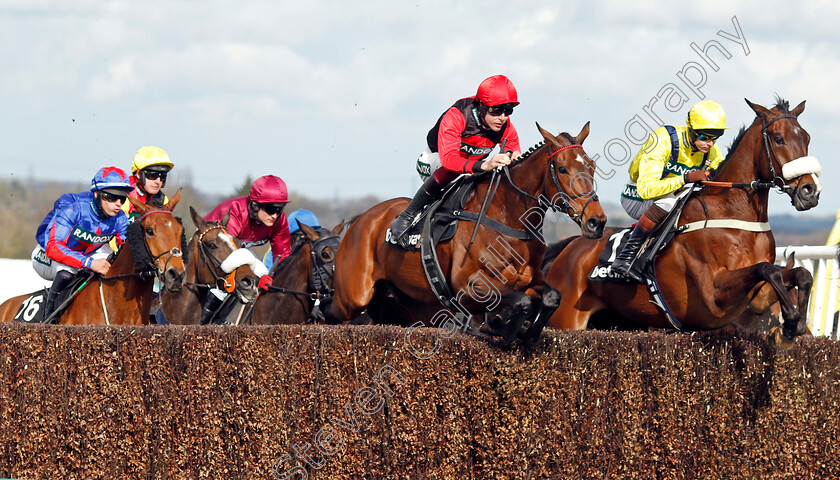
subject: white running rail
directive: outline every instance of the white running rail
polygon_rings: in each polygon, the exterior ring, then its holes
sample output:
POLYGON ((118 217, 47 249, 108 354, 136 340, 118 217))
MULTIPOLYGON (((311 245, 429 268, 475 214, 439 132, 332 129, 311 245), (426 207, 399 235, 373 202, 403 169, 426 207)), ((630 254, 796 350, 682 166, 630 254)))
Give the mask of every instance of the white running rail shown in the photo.
POLYGON ((776 264, 784 265, 790 255, 794 254, 795 266, 803 266, 811 272, 814 278, 814 282, 811 293, 811 299, 807 319, 808 325, 814 335, 828 336, 838 340, 838 327, 837 312, 839 307, 838 302, 838 278, 840 278, 840 271, 838 267, 838 246, 789 246, 776 248, 776 264))

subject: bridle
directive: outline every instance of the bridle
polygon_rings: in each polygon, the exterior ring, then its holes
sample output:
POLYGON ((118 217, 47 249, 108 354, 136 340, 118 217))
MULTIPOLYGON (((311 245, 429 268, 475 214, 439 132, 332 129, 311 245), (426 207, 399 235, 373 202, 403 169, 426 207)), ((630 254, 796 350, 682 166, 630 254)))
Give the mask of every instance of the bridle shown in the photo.
MULTIPOLYGON (((758 179, 748 183, 738 183, 707 181, 701 183, 706 186, 737 188, 751 188, 755 190, 777 188, 781 194, 793 189, 793 197, 800 187, 798 183, 802 181, 802 177, 806 174, 816 174, 817 172, 812 169, 799 175, 799 179, 796 187, 792 187, 786 183, 784 176, 777 173, 774 163, 782 168, 775 150, 775 148, 769 137, 768 128, 771 124, 779 120, 786 118, 796 119, 796 115, 785 114, 777 117, 767 122, 762 116, 762 150, 767 160, 771 180, 764 182, 758 179)), ((791 164, 799 160, 798 159, 788 163, 791 164)))
MULTIPOLYGON (((320 254, 326 247, 332 247, 335 252, 340 242, 340 237, 330 231, 313 241, 307 239, 307 243, 311 243, 310 252, 310 270, 308 286, 311 291, 303 292, 270 285, 268 291, 308 297, 311 301, 318 301, 332 296, 334 292, 331 286, 334 275, 334 260, 326 263, 320 254)), ((295 253, 292 254, 281 262, 274 265, 270 274, 274 276, 281 265, 295 253)), ((302 248, 302 244, 297 248, 302 248)))
POLYGON ((209 269, 214 279, 214 284, 191 284, 194 286, 212 287, 214 286, 231 294, 235 289, 235 282, 236 268, 228 276, 222 276, 216 273, 222 271, 221 266, 222 262, 210 251, 208 246, 203 243, 203 238, 209 233, 215 230, 221 230, 221 232, 230 235, 227 231, 225 226, 221 224, 212 225, 200 232, 197 241, 197 247, 203 264, 213 266, 209 269))
POLYGON ((504 168, 504 172, 511 186, 520 194, 537 202, 540 207, 552 210, 559 213, 565 213, 580 226, 583 214, 591 202, 599 200, 597 195, 594 189, 572 196, 565 192, 559 180, 556 170, 555 156, 562 151, 575 147, 582 148, 581 144, 569 144, 549 153, 548 158, 548 165, 545 173, 544 184, 548 184, 549 176, 558 192, 551 200, 547 200, 545 196, 536 197, 524 191, 516 185, 511 177, 507 167, 504 168), (589 197, 580 212, 573 206, 571 202, 582 197, 589 197), (558 196, 559 200, 555 200, 558 196))
MULTIPOLYGON (((150 260, 147 263, 146 267, 141 270, 140 276, 149 276, 149 272, 153 272, 153 275, 163 284, 165 284, 163 275, 172 259, 182 257, 183 253, 180 248, 174 247, 157 255, 153 255, 148 246, 147 242, 143 241, 143 246, 150 260), (156 262, 165 255, 170 255, 164 263, 164 267, 160 268, 156 262)), ((155 213, 173 215, 172 211, 166 210, 159 209, 149 211, 140 216, 136 223, 141 229, 143 220, 148 216, 155 213)))

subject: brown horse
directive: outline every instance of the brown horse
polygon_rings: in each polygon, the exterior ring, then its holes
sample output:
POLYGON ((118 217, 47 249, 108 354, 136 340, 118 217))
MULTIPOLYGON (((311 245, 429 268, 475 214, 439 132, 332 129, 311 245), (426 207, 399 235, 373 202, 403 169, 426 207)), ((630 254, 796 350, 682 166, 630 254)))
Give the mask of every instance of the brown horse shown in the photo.
POLYGON ((272 269, 272 285, 265 291, 261 291, 256 301, 250 322, 254 324, 268 325, 275 324, 298 324, 320 320, 317 316, 317 309, 314 317, 310 317, 313 309, 321 299, 331 296, 336 254, 340 243, 339 233, 345 228, 343 222, 336 226, 331 231, 324 228, 313 228, 299 221, 301 235, 296 235, 292 245, 293 251, 291 255, 284 259, 272 269))
MULTIPOLYGON (((137 237, 129 233, 127 245, 120 249, 113 262, 107 276, 93 275, 61 315, 59 323, 63 325, 91 325, 104 324, 137 325, 148 324, 153 292, 154 278, 158 276, 166 291, 175 291, 182 287, 185 276, 185 268, 181 251, 184 231, 179 220, 173 216, 172 211, 180 199, 180 189, 167 204, 159 208, 141 203, 131 197, 127 197, 140 215, 136 227, 137 237), (137 264, 143 264, 141 269, 137 264)), ((30 295, 24 295, 9 299, 0 306, 0 321, 12 321, 20 306, 30 295)))
MULTIPOLYGON (((250 265, 240 263, 229 274, 222 269, 223 262, 240 249, 240 241, 228 233, 224 223, 207 222, 190 206, 190 214, 193 222, 197 229, 186 248, 187 266, 185 288, 176 291, 164 290, 160 292, 159 301, 163 313, 168 323, 184 325, 199 324, 203 301, 211 287, 217 287, 233 294, 231 299, 243 306, 253 303, 257 297, 259 280, 250 265)), ((229 312, 235 316, 239 311, 235 305, 229 312)))
MULTIPOLYGON (((686 203, 678 224, 694 226, 675 235, 655 259, 654 268, 665 302, 686 331, 715 329, 735 322, 748 306, 754 311, 764 310, 779 299, 785 321, 783 333, 787 340, 806 332, 805 315, 812 279, 807 269, 775 267, 775 241, 768 223, 768 197, 770 188, 776 188, 788 194, 797 210, 808 210, 817 204, 820 187, 817 177, 818 165, 813 157, 807 157, 810 137, 796 118, 803 112, 805 101, 790 111, 786 101, 780 99, 772 110, 746 101, 757 115, 752 125, 740 132, 712 182, 706 182, 686 203), (787 292, 797 287, 796 306, 787 292), (718 223, 722 219, 735 221, 718 223)), ((662 328, 670 326, 665 317, 652 302, 645 285, 602 282, 589 279, 613 230, 600 241, 577 237, 566 240, 556 247, 559 253, 548 271, 546 280, 561 291, 560 305, 548 323, 553 328, 584 329, 596 313, 609 311, 638 324, 662 328)))
POLYGON ((422 265, 420 252, 403 250, 385 244, 386 231, 392 221, 409 203, 405 198, 392 199, 374 206, 354 220, 339 247, 336 261, 335 294, 324 310, 327 320, 343 322, 355 319, 366 309, 377 323, 394 323, 395 319, 378 317, 376 306, 394 300, 404 307, 397 323, 408 324, 419 321, 436 326, 447 310, 441 310, 442 300, 466 314, 498 310, 511 312, 490 333, 514 340, 521 334, 526 321, 532 322, 525 338, 530 340, 538 336, 548 316, 557 303, 556 291, 546 283, 540 267, 545 247, 539 228, 523 231, 523 227, 540 226, 548 207, 572 216, 586 237, 598 238, 602 233, 606 218, 595 193, 593 178, 595 164, 585 153, 581 144, 589 134, 588 122, 576 137, 563 133, 555 137, 537 125, 545 143, 527 152, 504 172, 499 184, 491 185, 493 178, 489 173, 478 179, 476 187, 467 198, 464 210, 479 213, 486 198, 493 197, 486 209, 486 219, 501 223, 488 227, 484 220, 476 232, 476 223, 461 221, 452 240, 437 246, 435 250, 444 278, 456 293, 451 299, 438 299, 431 289, 422 265), (493 229, 506 230, 502 235, 493 229))

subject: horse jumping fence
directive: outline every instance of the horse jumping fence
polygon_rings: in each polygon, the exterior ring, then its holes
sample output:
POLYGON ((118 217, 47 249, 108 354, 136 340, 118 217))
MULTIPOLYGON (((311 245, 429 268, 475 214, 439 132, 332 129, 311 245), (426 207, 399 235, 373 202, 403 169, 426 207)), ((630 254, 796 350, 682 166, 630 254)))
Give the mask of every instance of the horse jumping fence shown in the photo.
POLYGON ((808 269, 813 275, 814 279, 808 316, 808 325, 814 335, 827 336, 838 340, 838 311, 840 307, 838 303, 838 278, 840 278, 840 269, 838 269, 838 246, 786 246, 776 248, 776 263, 783 266, 790 256, 794 254, 795 266, 802 266, 808 269))

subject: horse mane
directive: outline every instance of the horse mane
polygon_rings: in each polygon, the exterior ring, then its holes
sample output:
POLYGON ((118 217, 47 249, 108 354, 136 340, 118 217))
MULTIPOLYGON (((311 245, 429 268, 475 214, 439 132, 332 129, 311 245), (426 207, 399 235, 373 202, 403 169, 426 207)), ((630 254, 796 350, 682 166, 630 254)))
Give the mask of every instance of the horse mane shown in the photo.
MULTIPOLYGON (((518 158, 511 166, 512 167, 518 165, 523 162, 537 151, 543 147, 544 147, 546 142, 543 140, 531 147, 518 158)), ((563 132, 559 135, 567 140, 571 144, 575 144, 575 139, 568 132, 563 132)))
MULTIPOLYGON (((726 155, 725 160, 728 160, 732 154, 737 148, 744 136, 748 127, 746 125, 742 125, 738 133, 730 145, 726 155)), ((775 104, 772 108, 778 109, 781 114, 790 114, 789 105, 789 101, 783 98, 777 94, 775 97, 775 104)))
POLYGON ((288 268, 288 267, 293 261, 297 257, 297 253, 308 243, 308 241, 304 241, 293 248, 291 253, 286 257, 272 267, 272 276, 288 268))
POLYGON ((126 233, 126 242, 133 256, 135 269, 139 272, 145 271, 154 266, 154 261, 149 253, 145 243, 142 226, 139 220, 129 224, 126 233))

